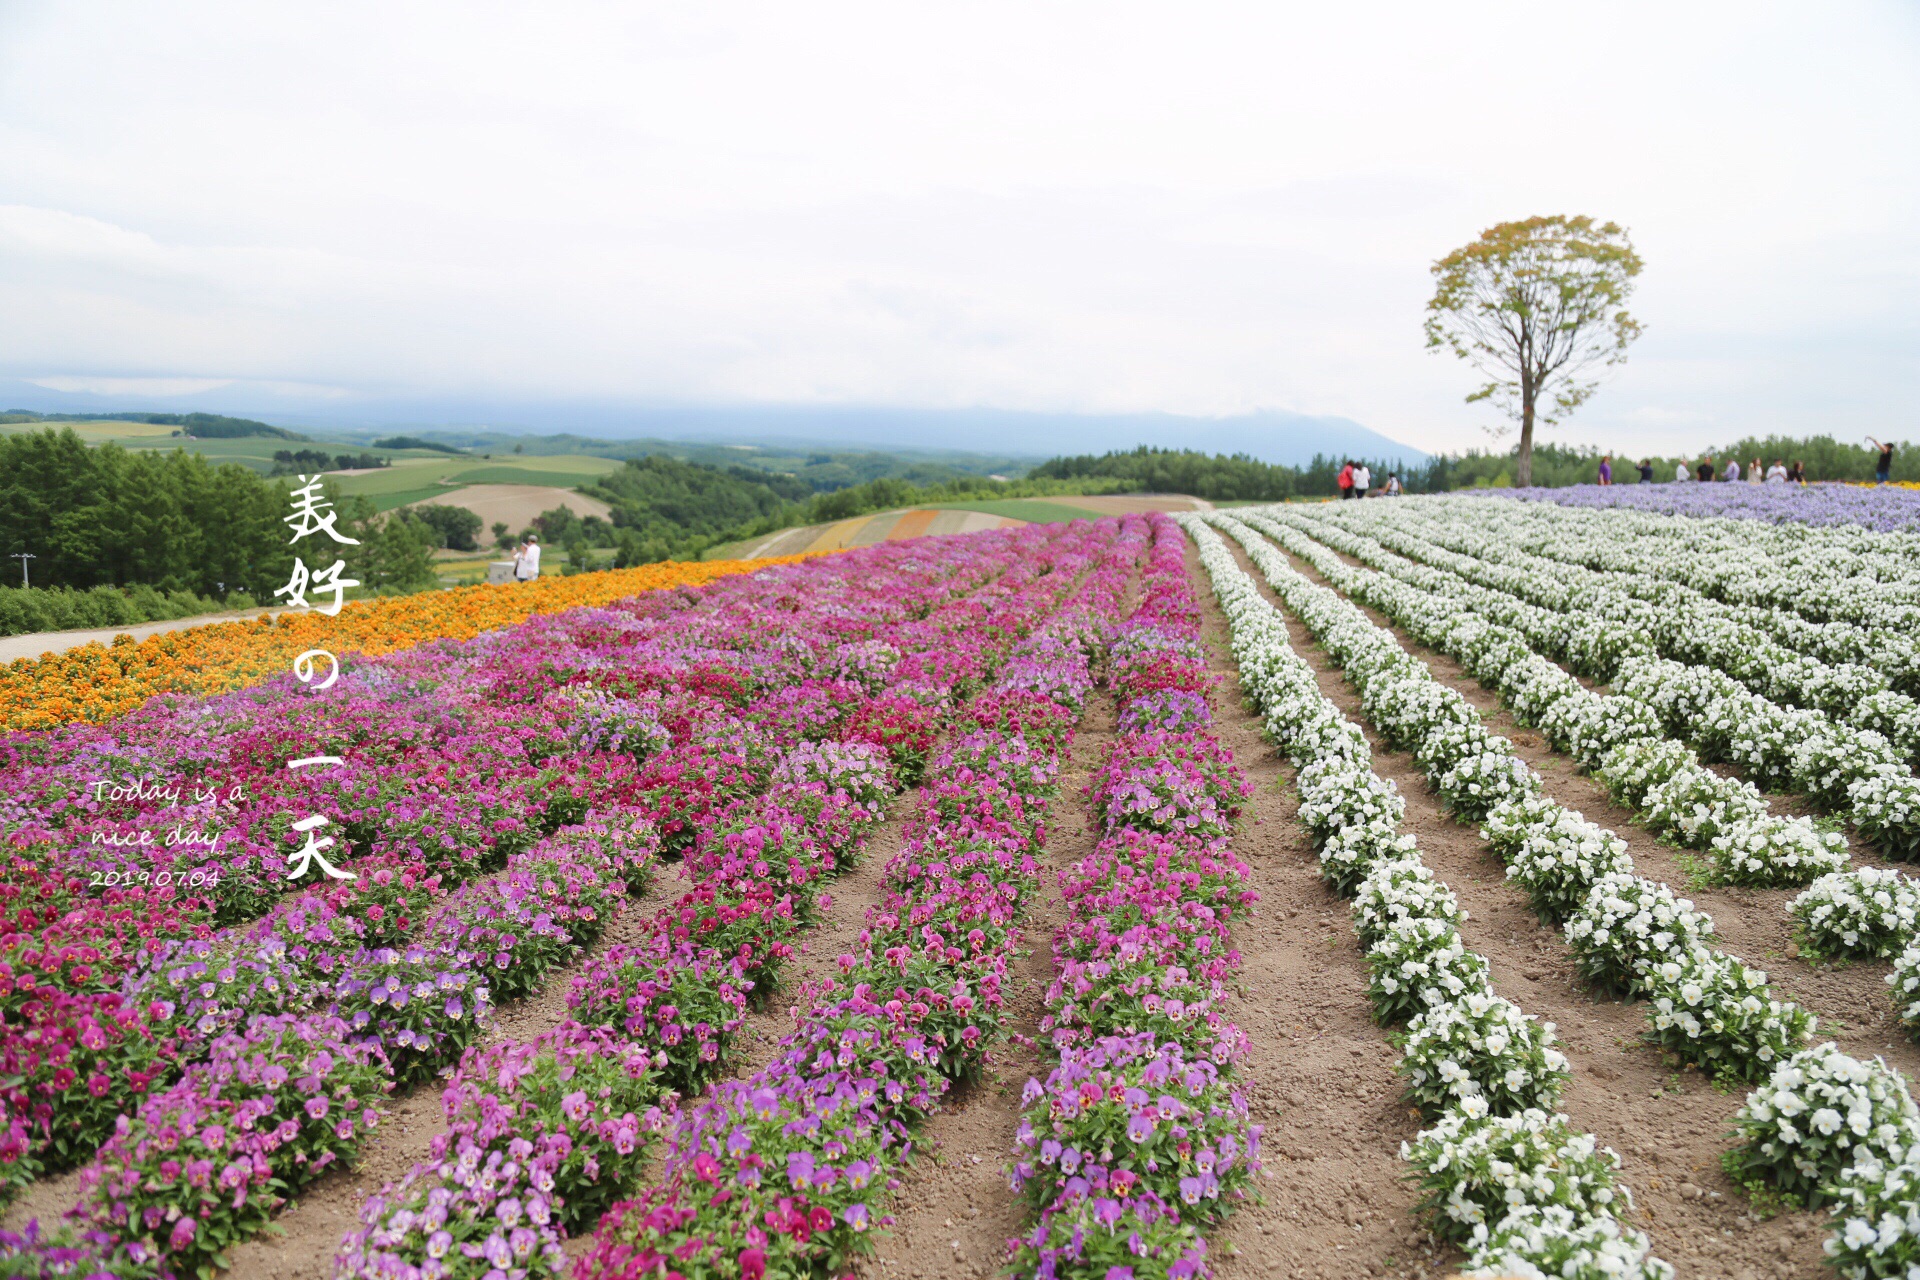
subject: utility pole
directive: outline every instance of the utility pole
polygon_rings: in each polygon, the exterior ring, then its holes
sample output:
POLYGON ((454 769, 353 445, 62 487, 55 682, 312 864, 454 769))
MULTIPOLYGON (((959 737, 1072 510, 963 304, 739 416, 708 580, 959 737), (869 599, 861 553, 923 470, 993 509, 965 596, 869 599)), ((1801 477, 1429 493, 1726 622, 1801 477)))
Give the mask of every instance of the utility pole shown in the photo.
POLYGON ((28 561, 36 557, 31 553, 11 553, 10 558, 21 560, 23 577, 23 588, 29 586, 28 561))

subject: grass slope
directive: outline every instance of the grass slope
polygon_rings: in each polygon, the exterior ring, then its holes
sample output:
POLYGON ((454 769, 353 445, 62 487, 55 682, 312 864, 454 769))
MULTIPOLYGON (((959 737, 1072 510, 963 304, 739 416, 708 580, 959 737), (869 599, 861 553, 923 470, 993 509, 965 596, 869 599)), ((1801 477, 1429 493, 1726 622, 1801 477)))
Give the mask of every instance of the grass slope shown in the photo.
POLYGON ((620 462, 572 454, 492 460, 438 456, 397 462, 390 468, 358 475, 336 476, 335 481, 343 495, 365 495, 382 511, 448 494, 452 489, 469 484, 517 484, 569 488, 592 481, 620 468, 620 462))

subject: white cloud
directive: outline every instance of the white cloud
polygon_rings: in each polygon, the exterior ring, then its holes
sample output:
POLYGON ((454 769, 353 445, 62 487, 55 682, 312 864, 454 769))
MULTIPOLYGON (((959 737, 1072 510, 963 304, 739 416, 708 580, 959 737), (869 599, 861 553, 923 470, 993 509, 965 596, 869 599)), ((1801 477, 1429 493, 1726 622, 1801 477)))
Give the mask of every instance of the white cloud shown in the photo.
POLYGON ((1472 374, 1421 349, 1419 322, 1431 260, 1499 218, 1578 210, 1626 222, 1650 264, 1635 309, 1650 326, 1628 365, 1560 437, 1647 447, 1753 426, 1800 431, 1892 422, 1920 396, 1920 175, 1911 161, 1920 112, 1920 18, 1898 3, 1617 5, 1600 24, 1588 12, 1532 6, 1064 3, 643 6, 257 5, 231 2, 132 7, 78 3, 0 10, 0 371, 35 378, 195 379, 361 391, 882 403, 1225 413, 1265 406, 1348 415, 1423 447, 1479 444, 1485 410, 1462 405, 1472 374))
POLYGON ((192 377, 154 378, 53 376, 31 379, 34 385, 65 393, 81 393, 105 396, 128 395, 160 397, 175 397, 202 394, 231 385, 231 380, 192 377))

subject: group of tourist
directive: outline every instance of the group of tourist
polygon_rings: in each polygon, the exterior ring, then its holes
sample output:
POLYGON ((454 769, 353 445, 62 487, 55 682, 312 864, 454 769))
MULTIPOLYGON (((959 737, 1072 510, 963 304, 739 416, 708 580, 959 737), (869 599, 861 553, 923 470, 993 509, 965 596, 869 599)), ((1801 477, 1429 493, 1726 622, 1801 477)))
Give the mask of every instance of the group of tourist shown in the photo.
POLYGON ((1365 498, 1369 496, 1392 497, 1401 496, 1404 488, 1397 474, 1389 474, 1377 494, 1371 493, 1372 479, 1371 469, 1364 463, 1347 460, 1335 479, 1342 499, 1365 498))
MULTIPOLYGON (((1747 482, 1806 485, 1807 477, 1803 463, 1797 459, 1789 463, 1777 457, 1770 467, 1764 466, 1761 459, 1756 457, 1748 465, 1745 476, 1747 482)), ((1675 478, 1678 483, 1693 480, 1708 482, 1716 480, 1736 483, 1742 479, 1741 468, 1737 459, 1729 459, 1724 470, 1718 469, 1713 455, 1706 455, 1691 472, 1686 461, 1677 462, 1675 478)))
MULTIPOLYGON (((1764 466, 1761 458, 1755 456, 1745 468, 1744 481, 1755 483, 1807 485, 1808 477, 1803 463, 1776 458, 1770 466, 1764 466)), ((1673 479, 1677 482, 1698 481, 1736 482, 1742 480, 1742 469, 1737 458, 1728 460, 1723 470, 1718 468, 1713 455, 1707 455, 1693 468, 1684 460, 1677 462, 1673 479)), ((1876 481, 1881 484, 1889 483, 1894 445, 1869 438, 1878 452, 1876 463, 1876 481)), ((1598 469, 1597 483, 1604 486, 1615 483, 1611 455, 1602 457, 1598 469)), ((1637 465, 1639 483, 1653 483, 1654 474, 1652 459, 1642 459, 1637 465)))

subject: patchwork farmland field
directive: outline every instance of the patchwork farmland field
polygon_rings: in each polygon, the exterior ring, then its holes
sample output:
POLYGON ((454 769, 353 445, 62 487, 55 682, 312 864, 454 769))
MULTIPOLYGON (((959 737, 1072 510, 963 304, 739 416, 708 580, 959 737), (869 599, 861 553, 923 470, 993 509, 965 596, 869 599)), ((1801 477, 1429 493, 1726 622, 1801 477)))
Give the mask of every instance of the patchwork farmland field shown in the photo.
POLYGON ((524 487, 553 495, 554 500, 528 514, 527 518, 566 499, 579 513, 605 514, 605 505, 566 491, 620 470, 620 462, 581 455, 502 456, 498 459, 435 455, 401 459, 389 468, 338 474, 334 482, 343 496, 365 495, 379 511, 409 504, 435 502, 466 506, 470 496, 484 497, 505 487, 524 487), (482 486, 479 496, 468 492, 471 486, 482 486))
POLYGON ((283 678, 0 739, 0 825, 10 846, 0 1011, 7 1275, 614 1277, 1315 1276, 1903 1276, 1920 1261, 1920 1047, 1920 894, 1898 865, 1920 855, 1920 544, 1876 518, 1820 524, 1463 497, 1146 513, 893 541, 524 619, 452 640, 421 631, 314 692, 283 678), (298 814, 334 813, 348 880, 284 879, 298 814), (326 750, 339 764, 297 773, 287 759, 326 750))

